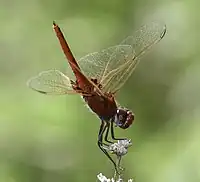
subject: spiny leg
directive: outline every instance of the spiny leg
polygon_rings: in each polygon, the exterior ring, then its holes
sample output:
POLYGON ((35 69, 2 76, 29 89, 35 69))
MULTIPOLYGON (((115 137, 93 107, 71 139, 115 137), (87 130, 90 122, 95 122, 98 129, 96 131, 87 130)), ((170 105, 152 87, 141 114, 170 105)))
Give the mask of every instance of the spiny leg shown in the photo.
POLYGON ((112 119, 111 122, 111 136, 113 140, 128 140, 125 138, 115 138, 114 129, 114 124, 113 126, 114 121, 112 119))
POLYGON ((103 146, 103 141, 102 143, 103 137, 103 133, 104 133, 106 128, 108 127, 106 123, 106 126, 104 121, 102 121, 99 132, 98 139, 98 145, 101 150, 102 152, 103 150, 103 152, 110 160, 112 162, 117 173, 119 173, 118 170, 116 163, 114 161, 110 156, 107 151, 103 146))
POLYGON ((100 143, 103 147, 103 145, 108 147, 109 145, 105 143, 104 144, 102 138, 100 142, 100 135, 103 139, 103 134, 105 131, 107 127, 107 126, 104 121, 102 121, 100 127, 98 137, 98 143, 100 143))
POLYGON ((110 122, 111 121, 107 122, 107 126, 106 133, 104 139, 106 142, 113 144, 114 142, 108 140, 108 136, 110 128, 110 122))

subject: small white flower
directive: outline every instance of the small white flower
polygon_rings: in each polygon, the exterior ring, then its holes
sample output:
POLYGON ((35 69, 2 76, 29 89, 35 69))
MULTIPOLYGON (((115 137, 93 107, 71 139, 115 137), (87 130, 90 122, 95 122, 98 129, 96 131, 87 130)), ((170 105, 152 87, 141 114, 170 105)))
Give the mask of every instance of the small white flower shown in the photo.
POLYGON ((122 156, 126 154, 128 151, 128 147, 132 145, 131 140, 118 140, 118 142, 110 145, 109 148, 109 150, 113 153, 114 153, 118 156, 122 156))
MULTIPOLYGON (((98 178, 100 182, 111 182, 111 180, 107 178, 101 173, 97 175, 97 179, 98 178)), ((113 182, 114 182, 114 181, 113 180, 113 182)))
MULTIPOLYGON (((97 179, 98 178, 100 182, 123 182, 123 180, 124 179, 120 178, 116 181, 112 178, 113 179, 110 179, 106 177, 101 173, 97 175, 97 179)), ((129 179, 128 182, 133 182, 133 179, 129 179)))

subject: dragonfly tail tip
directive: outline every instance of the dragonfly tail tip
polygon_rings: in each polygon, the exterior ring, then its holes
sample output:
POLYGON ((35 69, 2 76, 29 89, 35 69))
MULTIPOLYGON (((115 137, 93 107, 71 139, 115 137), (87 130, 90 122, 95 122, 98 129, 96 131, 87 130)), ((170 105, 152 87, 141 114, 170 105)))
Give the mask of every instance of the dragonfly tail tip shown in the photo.
POLYGON ((53 26, 57 26, 56 22, 53 20, 53 26))

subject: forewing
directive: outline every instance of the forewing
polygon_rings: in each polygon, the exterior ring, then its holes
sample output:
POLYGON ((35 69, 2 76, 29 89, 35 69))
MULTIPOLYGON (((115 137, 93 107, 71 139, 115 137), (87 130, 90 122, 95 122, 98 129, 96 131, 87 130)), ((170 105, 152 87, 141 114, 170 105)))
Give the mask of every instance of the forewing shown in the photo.
POLYGON ((166 26, 162 24, 153 22, 151 23, 143 26, 131 36, 128 37, 118 45, 114 52, 110 57, 105 68, 102 79, 100 82, 102 84, 104 93, 105 92, 109 92, 114 93, 120 89, 127 80, 134 70, 140 59, 150 48, 161 40, 164 36, 166 32, 166 26))
POLYGON ((72 93, 76 93, 73 89, 71 83, 72 83, 70 79, 65 75, 61 72, 57 70, 47 70, 49 71, 44 71, 40 73, 36 76, 30 79, 27 83, 28 86, 34 90, 38 92, 43 94, 58 95, 68 94, 72 93))
POLYGON ((97 78, 99 82, 102 79, 105 68, 112 54, 115 54, 115 52, 118 46, 115 46, 104 49, 99 52, 97 52, 91 53, 79 59, 78 63, 81 69, 88 78, 97 78))

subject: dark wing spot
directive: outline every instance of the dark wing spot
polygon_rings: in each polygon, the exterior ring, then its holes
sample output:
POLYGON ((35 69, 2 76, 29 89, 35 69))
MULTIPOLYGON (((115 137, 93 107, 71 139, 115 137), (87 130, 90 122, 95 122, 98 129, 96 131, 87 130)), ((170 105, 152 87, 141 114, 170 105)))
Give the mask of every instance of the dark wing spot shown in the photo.
POLYGON ((43 91, 37 90, 37 91, 42 94, 46 94, 48 93, 43 91))

